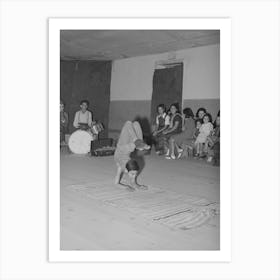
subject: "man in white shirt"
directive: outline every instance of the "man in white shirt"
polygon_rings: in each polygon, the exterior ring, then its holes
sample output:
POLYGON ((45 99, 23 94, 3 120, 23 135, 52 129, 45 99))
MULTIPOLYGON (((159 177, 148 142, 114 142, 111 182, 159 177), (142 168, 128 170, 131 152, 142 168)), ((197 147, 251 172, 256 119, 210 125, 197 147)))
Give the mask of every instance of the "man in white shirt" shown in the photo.
POLYGON ((90 127, 91 127, 93 121, 92 120, 92 116, 91 112, 87 110, 89 105, 89 102, 86 100, 82 100, 80 103, 80 108, 82 109, 75 113, 75 116, 74 120, 73 125, 75 128, 80 128, 83 126, 89 125, 87 126, 90 127))
POLYGON ((156 117, 156 126, 154 131, 153 132, 153 136, 156 136, 160 134, 166 129, 169 127, 170 123, 170 118, 168 114, 166 113, 165 106, 164 104, 161 104, 157 106, 157 111, 158 115, 156 117))
POLYGON ((157 111, 158 115, 156 117, 156 126, 154 131, 153 132, 153 141, 155 145, 155 149, 157 154, 162 154, 163 147, 163 143, 162 138, 163 134, 162 134, 170 125, 170 118, 168 114, 166 112, 165 105, 163 104, 159 104, 157 107, 157 111))

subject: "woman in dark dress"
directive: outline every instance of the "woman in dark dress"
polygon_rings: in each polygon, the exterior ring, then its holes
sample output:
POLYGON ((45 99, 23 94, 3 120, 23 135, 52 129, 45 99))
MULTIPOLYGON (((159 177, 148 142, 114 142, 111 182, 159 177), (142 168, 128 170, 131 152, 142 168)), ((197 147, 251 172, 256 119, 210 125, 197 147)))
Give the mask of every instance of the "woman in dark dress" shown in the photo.
POLYGON ((186 142, 192 140, 195 129, 195 124, 193 111, 189 108, 185 108, 183 111, 184 119, 183 131, 181 133, 173 135, 169 140, 169 144, 170 156, 171 159, 175 159, 175 149, 177 150, 178 158, 180 158, 184 150, 183 147, 186 142))

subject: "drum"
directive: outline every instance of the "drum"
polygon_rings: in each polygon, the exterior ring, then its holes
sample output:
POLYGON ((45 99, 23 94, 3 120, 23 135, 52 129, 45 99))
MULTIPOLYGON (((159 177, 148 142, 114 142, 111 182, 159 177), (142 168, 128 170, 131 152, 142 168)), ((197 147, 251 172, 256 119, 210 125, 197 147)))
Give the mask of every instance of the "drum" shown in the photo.
POLYGON ((98 123, 93 124, 91 129, 92 133, 98 135, 101 131, 105 130, 104 129, 102 124, 98 122, 98 123))
POLYGON ((93 136, 88 131, 82 130, 78 130, 74 132, 73 132, 69 138, 69 140, 68 145, 72 153, 73 152, 75 154, 86 154, 90 152, 91 146, 91 141, 93 140, 93 136))
POLYGON ((86 130, 90 129, 89 125, 86 123, 78 123, 80 131, 81 130, 86 130))

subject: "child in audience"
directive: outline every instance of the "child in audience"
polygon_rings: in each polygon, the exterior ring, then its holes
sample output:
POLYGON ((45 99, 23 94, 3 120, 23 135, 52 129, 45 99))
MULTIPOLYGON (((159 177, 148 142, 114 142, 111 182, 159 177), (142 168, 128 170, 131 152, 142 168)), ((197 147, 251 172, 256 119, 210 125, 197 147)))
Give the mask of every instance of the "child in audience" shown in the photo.
POLYGON ((156 117, 156 125, 155 129, 152 134, 153 136, 153 141, 155 144, 155 149, 157 154, 159 154, 163 153, 163 150, 164 146, 162 145, 163 141, 161 141, 161 137, 164 130, 166 130, 169 126, 170 122, 170 118, 168 114, 166 112, 165 106, 164 104, 160 104, 157 106, 157 110, 158 114, 156 117))
MULTIPOLYGON (((193 138, 195 141, 198 136, 200 132, 200 129, 203 123, 203 120, 201 119, 197 119, 196 118, 195 123, 196 128, 193 135, 193 138)), ((193 144, 195 142, 194 140, 193 144)))
POLYGON ((195 142, 200 132, 199 132, 203 122, 202 119, 196 119, 195 122, 195 128, 192 138, 192 140, 187 140, 184 142, 185 148, 186 149, 190 149, 196 153, 198 152, 194 149, 196 148, 195 146, 195 142))
POLYGON ((195 141, 196 155, 196 157, 204 157, 203 150, 203 145, 204 145, 206 141, 208 136, 209 136, 213 129, 212 119, 210 114, 208 113, 206 113, 203 117, 203 122, 199 130, 199 133, 195 141))
POLYGON ((143 142, 143 135, 141 127, 139 123, 135 121, 136 122, 127 121, 122 128, 115 152, 114 157, 117 167, 117 174, 115 180, 115 184, 125 186, 130 190, 134 190, 138 188, 146 189, 147 187, 138 184, 136 180, 139 168, 136 162, 130 159, 130 154, 135 150, 146 150, 150 149, 150 146, 143 142), (121 183, 122 176, 124 173, 128 174, 129 182, 129 186, 121 183))

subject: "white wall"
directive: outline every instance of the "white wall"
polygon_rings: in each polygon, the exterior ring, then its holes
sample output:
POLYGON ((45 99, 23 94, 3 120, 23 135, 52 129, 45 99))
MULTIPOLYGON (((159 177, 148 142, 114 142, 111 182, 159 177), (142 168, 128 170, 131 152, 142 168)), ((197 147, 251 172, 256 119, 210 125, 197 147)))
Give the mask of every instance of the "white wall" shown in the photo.
MULTIPOLYGON (((183 59, 184 64, 183 85, 183 99, 219 99, 219 45, 211 45, 209 46, 200 47, 177 51, 176 56, 177 59, 183 59)), ((155 64, 158 61, 168 59, 168 53, 151 55, 125 59, 114 61, 112 69, 111 92, 111 100, 150 100, 152 95, 152 83, 155 64)))

